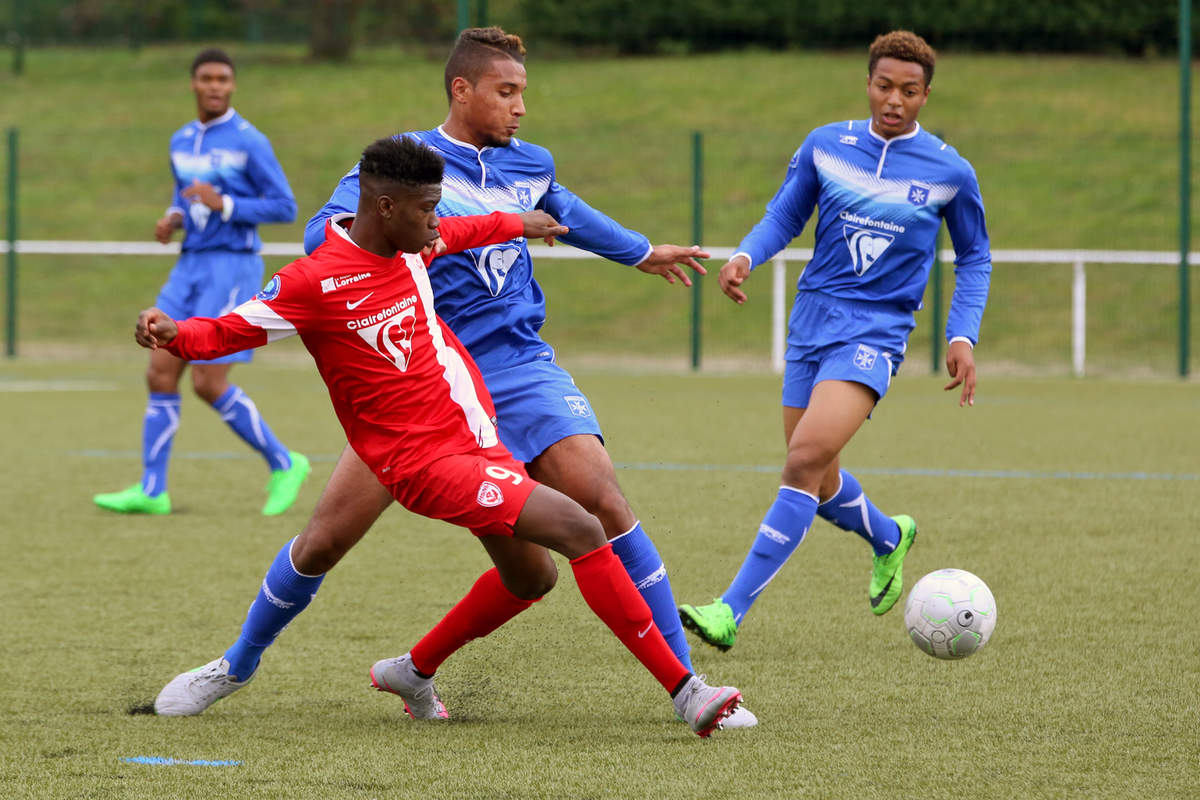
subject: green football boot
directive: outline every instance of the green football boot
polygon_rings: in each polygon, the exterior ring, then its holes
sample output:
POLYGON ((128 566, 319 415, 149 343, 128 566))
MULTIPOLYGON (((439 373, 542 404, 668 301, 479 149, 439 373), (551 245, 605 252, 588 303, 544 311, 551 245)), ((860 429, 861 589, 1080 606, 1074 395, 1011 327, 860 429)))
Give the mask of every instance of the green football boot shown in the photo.
POLYGON ((894 551, 882 556, 874 556, 873 566, 869 589, 869 598, 872 611, 875 615, 883 615, 893 607, 901 595, 903 587, 902 567, 905 556, 913 544, 917 531, 916 522, 908 515, 898 515, 891 518, 899 525, 901 537, 894 551))
POLYGON ((732 608, 719 597, 710 604, 696 607, 686 604, 679 606, 680 619, 684 627, 692 631, 705 641, 723 651, 730 649, 735 641, 737 630, 732 608))
POLYGON ((268 498, 262 510, 262 515, 271 516, 282 514, 296 501, 301 486, 311 472, 310 461, 303 455, 296 452, 289 452, 291 467, 285 470, 273 470, 267 485, 268 498))
POLYGON ((171 511, 171 502, 168 494, 164 492, 152 497, 145 494, 140 483, 117 492, 96 494, 93 498, 94 503, 101 508, 120 513, 132 513, 158 515, 168 515, 171 511))

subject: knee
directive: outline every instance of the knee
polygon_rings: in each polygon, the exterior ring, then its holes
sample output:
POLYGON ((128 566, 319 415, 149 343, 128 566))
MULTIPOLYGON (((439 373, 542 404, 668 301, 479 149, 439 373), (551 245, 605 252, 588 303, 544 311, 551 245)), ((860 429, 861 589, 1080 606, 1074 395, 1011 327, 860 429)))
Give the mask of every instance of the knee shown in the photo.
POLYGON ((152 361, 145 374, 146 383, 148 390, 153 393, 176 393, 178 389, 178 376, 171 370, 164 369, 158 366, 152 361))
POLYGON ((829 467, 836 454, 827 453, 817 446, 805 444, 799 444, 789 447, 782 475, 783 483, 817 494, 819 492, 829 467))
POLYGON ((333 531, 322 527, 314 519, 296 539, 291 550, 292 564, 299 573, 306 575, 318 575, 326 573, 336 565, 345 554, 349 548, 342 543, 333 531))
POLYGON ((529 565, 518 575, 502 575, 502 580, 506 589, 516 597, 525 600, 533 601, 540 598, 552 590, 556 584, 558 575, 557 567, 553 560, 547 556, 538 563, 529 565))
POLYGON ((586 494, 577 499, 586 511, 598 519, 608 536, 615 536, 623 533, 631 527, 635 519, 631 508, 615 480, 598 481, 586 494))
POLYGON ((223 379, 216 379, 209 376, 202 375, 197 372, 193 372, 193 388, 196 395, 210 405, 214 405, 228 387, 227 382, 223 379))

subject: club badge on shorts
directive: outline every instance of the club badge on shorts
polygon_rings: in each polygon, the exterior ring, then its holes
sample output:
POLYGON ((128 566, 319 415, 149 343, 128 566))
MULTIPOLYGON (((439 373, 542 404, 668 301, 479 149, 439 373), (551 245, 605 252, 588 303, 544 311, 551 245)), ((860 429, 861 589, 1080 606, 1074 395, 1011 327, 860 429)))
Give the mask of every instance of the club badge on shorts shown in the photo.
POLYGON ((586 398, 580 395, 564 395, 563 398, 566 403, 571 414, 578 417, 591 417, 591 411, 586 398))
POLYGON ((503 494, 500 488, 495 484, 489 481, 483 481, 480 486, 477 495, 477 502, 484 507, 494 507, 498 506, 504 502, 503 494))
POLYGON ((864 371, 869 371, 874 367, 879 351, 861 344, 858 347, 853 359, 855 366, 864 371))

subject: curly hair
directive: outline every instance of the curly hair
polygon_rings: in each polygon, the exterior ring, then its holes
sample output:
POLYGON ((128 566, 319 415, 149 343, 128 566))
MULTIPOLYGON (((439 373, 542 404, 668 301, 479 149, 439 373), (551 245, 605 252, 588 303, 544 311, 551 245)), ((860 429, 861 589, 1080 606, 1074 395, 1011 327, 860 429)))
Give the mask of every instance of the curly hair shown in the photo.
POLYGON ((464 77, 473 87, 496 58, 508 58, 523 65, 526 50, 519 35, 505 33, 500 27, 492 26, 483 28, 468 28, 461 32, 447 60, 444 76, 444 82, 447 99, 451 100, 451 85, 455 77, 464 77))
POLYGON ((926 87, 931 84, 937 54, 922 37, 910 31, 896 30, 879 36, 874 40, 869 49, 868 75, 873 74, 877 62, 883 58, 889 58, 916 63, 923 68, 926 87))
POLYGON ((197 54, 192 63, 190 73, 194 77, 200 66, 207 63, 219 63, 227 65, 236 73, 236 69, 233 61, 229 55, 223 50, 218 48, 208 48, 197 54))
POLYGON ((359 164, 360 180, 373 178, 409 186, 439 185, 443 179, 444 162, 441 156, 423 143, 409 136, 400 135, 375 141, 364 150, 359 164))

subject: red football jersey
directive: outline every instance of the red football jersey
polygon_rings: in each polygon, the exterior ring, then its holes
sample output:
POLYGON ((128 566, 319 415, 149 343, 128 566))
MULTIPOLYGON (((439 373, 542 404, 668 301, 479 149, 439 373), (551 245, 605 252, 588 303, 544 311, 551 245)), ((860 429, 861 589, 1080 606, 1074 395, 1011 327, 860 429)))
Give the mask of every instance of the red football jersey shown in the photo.
MULTIPOLYGON (((430 257, 401 253, 392 258, 379 257, 357 246, 340 224, 348 215, 327 222, 325 243, 310 255, 284 266, 255 297, 219 318, 195 318, 178 323, 179 334, 166 349, 186 360, 209 359, 265 344, 293 334, 299 334, 327 386, 336 413, 351 446, 385 485, 397 482, 437 457, 498 445, 494 407, 478 369, 461 343, 434 313, 434 300, 426 270, 430 257)), ((442 217, 439 231, 449 253, 521 237, 524 225, 518 215, 497 212, 486 216, 442 217)))

